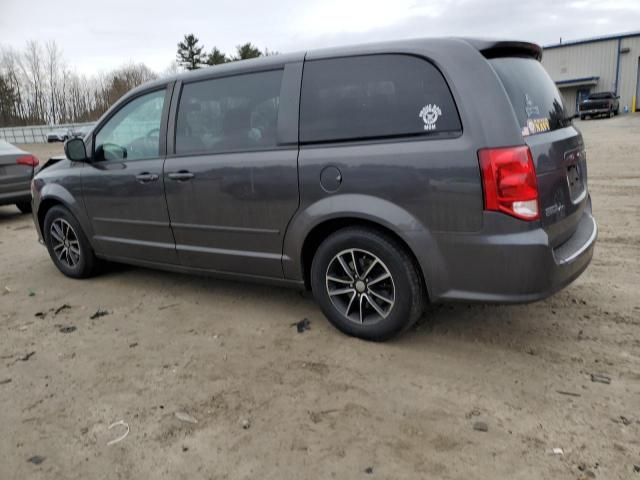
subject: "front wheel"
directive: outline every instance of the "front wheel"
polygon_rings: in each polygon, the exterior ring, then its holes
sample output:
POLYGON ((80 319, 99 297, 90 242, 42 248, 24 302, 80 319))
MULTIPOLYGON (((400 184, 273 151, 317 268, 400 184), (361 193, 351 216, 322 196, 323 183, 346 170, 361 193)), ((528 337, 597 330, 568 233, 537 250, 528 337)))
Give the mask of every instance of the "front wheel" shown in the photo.
POLYGON ((89 243, 79 223, 69 210, 61 206, 54 206, 47 212, 44 222, 43 235, 50 256, 56 266, 64 275, 74 278, 85 278, 94 274, 97 266, 97 260, 89 243))
POLYGON ((387 340, 407 329, 418 320, 423 311, 426 295, 420 273, 413 259, 402 245, 394 239, 373 229, 354 227, 340 230, 329 236, 320 246, 314 256, 311 269, 311 284, 315 299, 330 322, 343 333, 368 340, 377 341, 387 340))

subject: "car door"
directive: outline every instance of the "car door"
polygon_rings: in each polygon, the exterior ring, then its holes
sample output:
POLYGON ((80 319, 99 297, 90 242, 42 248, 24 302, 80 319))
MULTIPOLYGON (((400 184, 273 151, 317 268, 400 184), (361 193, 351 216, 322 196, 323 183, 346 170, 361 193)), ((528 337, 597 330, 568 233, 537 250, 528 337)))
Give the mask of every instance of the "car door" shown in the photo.
POLYGON ((302 64, 294 63, 269 69, 188 82, 176 87, 181 92, 172 106, 171 124, 175 126, 174 136, 169 136, 169 151, 174 152, 166 159, 164 171, 167 203, 179 259, 184 266, 206 270, 269 277, 282 278, 282 246, 285 230, 299 203, 297 168, 297 120, 302 64))
POLYGON ((95 131, 93 135, 91 162, 83 170, 83 194, 85 205, 93 230, 93 243, 96 253, 113 258, 157 263, 178 264, 164 193, 162 171, 166 148, 166 128, 172 83, 135 96, 116 109, 95 131))

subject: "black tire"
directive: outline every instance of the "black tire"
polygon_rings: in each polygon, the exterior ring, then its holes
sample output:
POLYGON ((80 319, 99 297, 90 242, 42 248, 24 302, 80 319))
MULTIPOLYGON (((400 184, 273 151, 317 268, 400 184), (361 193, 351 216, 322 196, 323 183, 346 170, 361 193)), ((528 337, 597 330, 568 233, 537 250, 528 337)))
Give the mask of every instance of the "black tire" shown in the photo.
POLYGON ((26 201, 22 202, 20 202, 16 203, 16 207, 24 214, 27 214, 32 212, 32 207, 30 202, 26 201))
POLYGON ((580 119, 583 120, 585 120, 585 115, 580 115, 580 119))
POLYGON ((47 213, 44 221, 43 232, 44 240, 51 258, 56 267, 65 275, 72 278, 86 278, 95 274, 97 270, 98 261, 94 254, 93 250, 79 223, 67 208, 58 205, 51 208, 47 213), (79 255, 71 257, 76 262, 69 261, 59 257, 55 250, 61 242, 55 238, 51 228, 53 224, 65 226, 65 222, 70 228, 73 235, 68 237, 73 245, 75 250, 79 251, 79 255))
MULTIPOLYGON (((315 253, 311 268, 311 284, 314 297, 325 315, 334 326, 345 334, 371 341, 384 341, 394 337, 409 328, 420 318, 425 306, 426 294, 421 275, 413 259, 401 244, 389 236, 373 229, 362 227, 352 227, 337 231, 324 240, 315 253), (344 302, 339 295, 330 297, 328 290, 331 281, 327 277, 335 277, 329 269, 337 265, 341 265, 337 259, 338 254, 349 255, 352 249, 361 257, 357 260, 358 268, 350 273, 345 273, 339 284, 331 284, 332 288, 343 283, 349 283, 354 276, 358 280, 358 269, 362 276, 359 287, 364 289, 359 295, 354 283, 346 286, 353 293, 345 293, 344 302), (389 279, 376 284, 388 289, 383 296, 392 298, 393 302, 376 300, 371 292, 374 282, 364 286, 366 269, 375 263, 368 279, 379 278, 389 273, 389 279), (378 314, 371 304, 367 304, 372 298, 380 308, 387 309, 385 317, 378 314), (357 306, 355 313, 349 308, 355 300, 357 306), (343 311, 335 304, 332 298, 342 303, 343 311), (360 324, 359 318, 367 319, 360 324)), ((354 262, 345 265, 350 268, 354 262)))

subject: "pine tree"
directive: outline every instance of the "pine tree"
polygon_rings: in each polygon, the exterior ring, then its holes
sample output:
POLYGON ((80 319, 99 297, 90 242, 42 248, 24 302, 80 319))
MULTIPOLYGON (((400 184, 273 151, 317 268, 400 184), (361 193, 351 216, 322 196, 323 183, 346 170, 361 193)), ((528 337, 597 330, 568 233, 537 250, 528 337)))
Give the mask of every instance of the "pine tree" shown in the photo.
POLYGON ((225 54, 216 47, 214 47, 211 52, 207 57, 206 62, 207 65, 217 65, 229 62, 230 61, 225 54))
POLYGON ((237 53, 233 60, 242 60, 246 59, 255 58, 262 56, 262 52, 259 49, 249 42, 242 45, 238 45, 236 48, 237 53))
POLYGON ((188 70, 194 70, 199 68, 204 63, 204 58, 203 53, 204 47, 199 45, 199 39, 192 34, 184 35, 184 40, 178 43, 177 62, 188 70))

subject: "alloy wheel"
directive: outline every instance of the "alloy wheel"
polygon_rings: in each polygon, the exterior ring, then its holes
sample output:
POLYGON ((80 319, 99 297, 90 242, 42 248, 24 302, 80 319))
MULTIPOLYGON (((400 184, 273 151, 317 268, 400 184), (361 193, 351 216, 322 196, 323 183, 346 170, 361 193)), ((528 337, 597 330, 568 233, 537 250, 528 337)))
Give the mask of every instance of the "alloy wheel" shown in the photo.
POLYGON ((60 262, 71 268, 75 268, 80 261, 81 255, 80 244, 76 233, 70 223, 62 218, 57 218, 51 223, 50 232, 52 247, 54 253, 60 262))
POLYGON ((395 304, 395 285, 390 271, 381 259, 369 251, 354 248, 341 251, 330 260, 326 273, 326 285, 327 293, 334 307, 349 320, 358 324, 368 324, 375 323, 388 317, 395 304))

